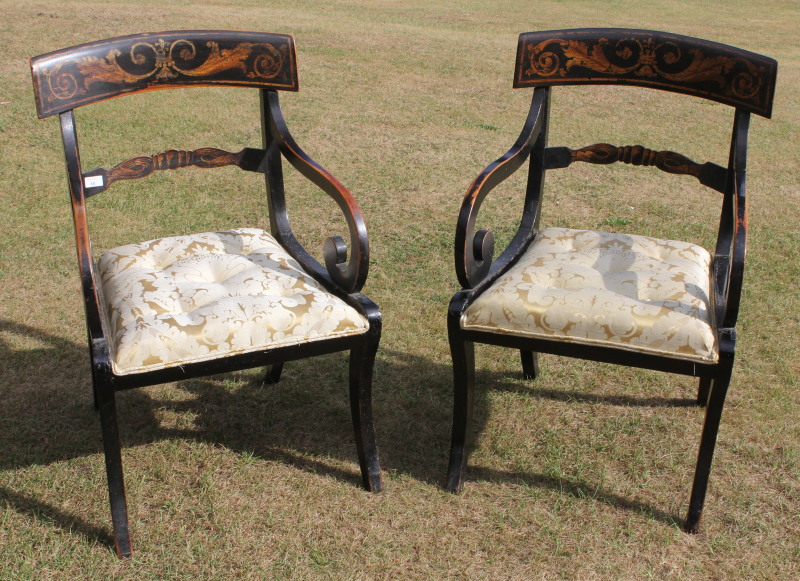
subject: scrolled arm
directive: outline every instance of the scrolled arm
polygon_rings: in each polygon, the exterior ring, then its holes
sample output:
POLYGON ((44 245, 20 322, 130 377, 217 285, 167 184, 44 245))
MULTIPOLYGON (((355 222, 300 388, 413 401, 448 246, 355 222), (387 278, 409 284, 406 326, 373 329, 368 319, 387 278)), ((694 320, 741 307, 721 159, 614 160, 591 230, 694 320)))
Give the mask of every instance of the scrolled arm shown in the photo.
POLYGON ((358 292, 363 286, 367 278, 369 263, 369 251, 367 233, 362 214, 358 205, 349 190, 336 178, 316 162, 302 150, 291 135, 280 108, 277 93, 266 90, 263 94, 265 108, 269 118, 269 133, 283 155, 296 170, 327 194, 336 202, 343 214, 348 225, 350 241, 349 248, 340 236, 329 237, 324 243, 323 252, 325 266, 324 270, 297 242, 288 227, 288 220, 284 221, 285 231, 281 234, 291 242, 291 249, 296 251, 296 258, 307 268, 328 279, 347 293, 358 292))
MULTIPOLYGON (((534 94, 529 114, 518 138, 514 144, 506 153, 484 169, 469 187, 461 206, 456 229, 455 246, 455 267, 458 279, 463 288, 473 288, 487 276, 492 268, 495 243, 493 234, 487 230, 475 230, 477 218, 483 200, 492 190, 519 169, 529 157, 535 140, 543 130, 545 109, 549 95, 546 90, 537 90, 534 94)), ((512 247, 520 238, 520 232, 501 256, 507 256, 512 247)), ((530 222, 523 217, 523 224, 530 222)))

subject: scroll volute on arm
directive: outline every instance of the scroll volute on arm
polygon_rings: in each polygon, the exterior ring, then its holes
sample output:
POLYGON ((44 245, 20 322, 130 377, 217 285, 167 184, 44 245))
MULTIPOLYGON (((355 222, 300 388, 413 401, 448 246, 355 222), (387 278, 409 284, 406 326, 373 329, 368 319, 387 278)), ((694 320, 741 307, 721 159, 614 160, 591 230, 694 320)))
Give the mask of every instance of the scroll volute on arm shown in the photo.
MULTIPOLYGON (((476 230, 477 217, 484 199, 494 188, 517 171, 530 156, 534 143, 543 134, 546 118, 549 99, 549 89, 542 88, 534 92, 529 113, 519 137, 513 145, 506 153, 484 169, 469 187, 463 201, 457 224, 455 242, 455 267, 458 279, 463 288, 475 288, 489 273, 493 268, 501 265, 493 263, 495 240, 492 232, 484 229, 476 230)), ((536 221, 535 216, 528 216, 538 211, 538 207, 530 207, 526 198, 526 206, 521 220, 522 228, 532 228, 527 232, 518 232, 510 244, 502 253, 497 262, 505 264, 523 240, 529 240, 533 235, 532 226, 536 221)))
POLYGON ((349 247, 340 236, 328 237, 323 247, 325 270, 321 271, 319 265, 298 243, 290 229, 282 191, 276 192, 281 198, 273 210, 279 215, 272 216, 278 230, 275 234, 287 241, 287 246, 296 250, 298 260, 306 267, 331 280, 340 288, 348 293, 359 292, 366 282, 369 266, 369 250, 367 232, 361 211, 352 194, 341 182, 304 152, 291 135, 280 107, 277 93, 270 91, 262 91, 262 105, 268 118, 267 139, 273 141, 292 166, 334 200, 342 212, 348 226, 350 242, 349 247))

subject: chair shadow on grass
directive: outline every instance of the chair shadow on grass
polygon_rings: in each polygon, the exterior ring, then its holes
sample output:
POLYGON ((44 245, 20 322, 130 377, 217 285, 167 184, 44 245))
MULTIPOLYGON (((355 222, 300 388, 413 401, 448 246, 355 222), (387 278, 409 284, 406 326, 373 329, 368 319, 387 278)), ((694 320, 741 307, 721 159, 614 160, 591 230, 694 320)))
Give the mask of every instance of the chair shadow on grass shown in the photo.
MULTIPOLYGON (((173 386, 180 398, 154 387, 118 393, 118 411, 125 462, 125 448, 178 438, 211 443, 247 456, 292 466, 301 470, 361 486, 352 433, 347 388, 347 352, 287 364, 279 384, 265 386, 261 369, 183 381, 173 386), (165 414, 187 418, 190 428, 165 427, 165 414)), ((12 470, 102 454, 99 423, 92 406, 87 347, 21 324, 0 319, 0 427, 0 470, 12 470), (25 349, 12 349, 9 335, 26 344, 25 349)), ((377 437, 388 495, 393 474, 406 475, 432 486, 441 486, 445 479, 452 415, 452 383, 450 362, 439 363, 388 348, 378 350, 373 393, 377 437)), ((650 407, 693 405, 693 400, 567 393, 532 383, 524 385, 508 380, 520 374, 478 372, 472 439, 482 432, 491 413, 489 395, 492 390, 524 390, 529 396, 559 401, 650 407)), ((518 483, 603 502, 624 510, 645 513, 672 526, 681 518, 603 490, 580 480, 470 466, 467 479, 518 483)), ((22 514, 85 537, 89 541, 114 546, 109 523, 92 523, 0 481, 0 501, 22 514)))

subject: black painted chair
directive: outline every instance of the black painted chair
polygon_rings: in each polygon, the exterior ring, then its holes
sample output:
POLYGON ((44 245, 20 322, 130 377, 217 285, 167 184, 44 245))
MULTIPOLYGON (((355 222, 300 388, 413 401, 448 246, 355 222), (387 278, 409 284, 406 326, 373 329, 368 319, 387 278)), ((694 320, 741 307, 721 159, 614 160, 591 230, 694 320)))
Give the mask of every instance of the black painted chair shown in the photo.
MULTIPOLYGON (((67 168, 88 331, 95 403, 100 413, 116 549, 120 557, 132 554, 115 407, 115 391, 253 367, 268 366, 266 382, 278 382, 284 362, 334 352, 350 350, 350 401, 363 485, 376 493, 382 486, 371 408, 371 388, 374 360, 380 337, 381 319, 377 306, 359 292, 368 274, 368 239, 360 211, 349 190, 301 150, 289 132, 279 105, 278 90, 298 90, 295 42, 290 35, 223 31, 173 31, 121 37, 90 43, 35 57, 31 62, 39 117, 59 114, 67 168), (260 96, 263 145, 234 153, 214 148, 174 150, 129 159, 110 169, 82 170, 73 110, 105 99, 150 91, 194 86, 212 86, 257 89, 260 96), (86 200, 121 180, 141 178, 157 171, 187 167, 214 168, 232 165, 265 175, 271 232, 236 224, 231 230, 168 237, 106 250, 96 261, 90 244, 86 200), (349 227, 349 246, 338 236, 329 237, 324 246, 324 267, 303 248, 290 228, 283 186, 282 158, 337 202, 349 227)), ((222 111, 208 114, 222 124, 228 122, 222 111)))
POLYGON ((474 342, 511 347, 520 351, 524 377, 535 378, 538 373, 537 352, 548 353, 699 377, 698 404, 707 407, 685 530, 698 531, 721 414, 733 367, 747 228, 745 185, 746 153, 750 113, 770 118, 777 68, 775 60, 725 45, 662 32, 619 29, 580 29, 524 33, 519 38, 514 87, 535 87, 528 116, 518 140, 508 152, 485 169, 469 187, 459 215, 455 243, 455 267, 462 290, 454 296, 449 307, 448 326, 455 380, 454 418, 447 488, 456 493, 463 488, 474 390, 474 342), (721 215, 714 253, 694 244, 639 235, 539 226, 546 172, 580 162, 608 165, 617 161, 692 176, 721 195, 721 215), (668 91, 708 99, 735 108, 727 166, 695 162, 673 151, 654 151, 641 146, 616 146, 602 143, 574 149, 547 146, 552 87, 559 85, 615 85, 668 91), (511 242, 493 262, 494 238, 488 230, 476 230, 480 206, 489 192, 528 161, 529 171, 521 223, 511 242))

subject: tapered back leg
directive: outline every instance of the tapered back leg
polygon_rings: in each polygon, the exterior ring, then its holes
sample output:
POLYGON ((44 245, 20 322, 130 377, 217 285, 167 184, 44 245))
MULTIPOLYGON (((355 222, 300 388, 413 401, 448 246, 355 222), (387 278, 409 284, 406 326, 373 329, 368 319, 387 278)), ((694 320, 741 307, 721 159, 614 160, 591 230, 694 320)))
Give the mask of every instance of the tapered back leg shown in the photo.
POLYGON ((523 377, 529 380, 533 380, 537 378, 539 374, 538 354, 535 352, 524 350, 520 350, 521 361, 523 372, 523 377))

